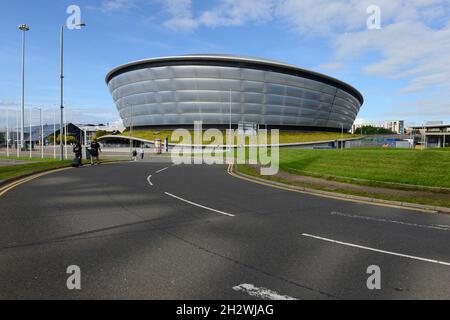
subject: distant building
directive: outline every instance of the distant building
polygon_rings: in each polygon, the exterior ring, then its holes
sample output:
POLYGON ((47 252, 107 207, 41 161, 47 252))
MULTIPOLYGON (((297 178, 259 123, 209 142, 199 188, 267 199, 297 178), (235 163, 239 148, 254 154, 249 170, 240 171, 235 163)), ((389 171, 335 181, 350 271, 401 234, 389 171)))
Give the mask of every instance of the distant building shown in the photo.
POLYGON ((420 133, 420 139, 419 144, 426 148, 445 147, 450 146, 450 124, 445 124, 442 122, 432 122, 436 124, 430 124, 429 123, 419 126, 412 126, 411 129, 420 133))
POLYGON ((83 133, 83 138, 84 140, 84 135, 86 135, 86 142, 90 142, 96 136, 97 132, 101 131, 105 131, 109 133, 118 132, 122 132, 126 129, 125 128, 121 122, 119 123, 113 123, 111 124, 109 123, 105 125, 103 124, 93 125, 95 124, 78 124, 77 126, 83 133))
POLYGON ((404 134, 405 132, 404 120, 388 120, 390 121, 386 121, 385 120, 383 128, 388 129, 398 134, 404 134))
POLYGON ((390 130, 395 133, 398 134, 405 134, 404 120, 390 120, 382 122, 372 121, 367 121, 359 119, 359 120, 355 121, 355 122, 352 127, 351 132, 353 134, 355 133, 357 129, 364 127, 370 126, 376 128, 381 128, 390 130))

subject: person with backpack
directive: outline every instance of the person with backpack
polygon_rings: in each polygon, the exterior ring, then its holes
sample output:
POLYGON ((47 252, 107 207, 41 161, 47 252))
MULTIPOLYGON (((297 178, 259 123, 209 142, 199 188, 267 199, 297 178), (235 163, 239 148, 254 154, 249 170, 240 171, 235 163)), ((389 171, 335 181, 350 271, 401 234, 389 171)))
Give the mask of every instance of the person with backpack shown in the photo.
POLYGON ((72 166, 77 168, 82 166, 82 147, 79 141, 76 141, 73 147, 73 151, 75 155, 74 162, 73 160, 72 166))
POLYGON ((91 143, 89 149, 89 150, 91 157, 91 165, 97 164, 101 163, 100 162, 99 154, 101 153, 101 147, 99 143, 98 143, 96 139, 94 139, 91 143))

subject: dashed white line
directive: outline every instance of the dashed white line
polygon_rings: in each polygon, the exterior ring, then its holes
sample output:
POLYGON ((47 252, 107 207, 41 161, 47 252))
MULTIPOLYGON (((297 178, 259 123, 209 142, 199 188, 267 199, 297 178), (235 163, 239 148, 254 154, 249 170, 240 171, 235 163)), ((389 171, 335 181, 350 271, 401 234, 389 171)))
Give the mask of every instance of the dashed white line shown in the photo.
POLYGON ((251 284, 243 284, 233 287, 233 290, 243 292, 251 296, 266 300, 297 300, 297 299, 290 297, 286 295, 282 295, 278 293, 265 288, 260 288, 255 286, 251 284))
POLYGON ((422 228, 426 228, 439 230, 450 231, 450 226, 440 225, 424 225, 406 222, 391 220, 381 218, 377 218, 365 216, 356 215, 337 212, 331 212, 332 215, 341 216, 351 218, 367 220, 374 221, 382 222, 391 223, 410 226, 422 228))
POLYGON ((438 260, 430 259, 404 254, 388 251, 378 249, 359 245, 343 242, 331 239, 321 237, 303 233, 302 236, 303 236, 333 243, 351 247, 367 250, 396 256, 412 259, 427 262, 443 265, 448 266, 450 266, 449 262, 440 261, 438 260))
POLYGON ((164 168, 160 170, 159 170, 155 173, 158 174, 170 168, 167 167, 165 168, 164 168))
POLYGON ((153 187, 153 183, 151 181, 152 175, 149 175, 147 179, 147 180, 151 187, 152 185, 153 187))
POLYGON ((179 200, 197 207, 208 210, 214 212, 231 217, 234 217, 235 215, 221 211, 204 206, 193 202, 182 198, 167 192, 165 192, 165 194, 171 197, 179 200))

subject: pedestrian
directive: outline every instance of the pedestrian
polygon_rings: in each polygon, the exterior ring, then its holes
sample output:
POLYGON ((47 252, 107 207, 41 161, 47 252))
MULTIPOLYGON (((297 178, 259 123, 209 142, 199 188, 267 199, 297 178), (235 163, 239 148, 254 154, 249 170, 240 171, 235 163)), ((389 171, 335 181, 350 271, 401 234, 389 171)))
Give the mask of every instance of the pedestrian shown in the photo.
POLYGON ((82 166, 82 147, 79 141, 76 141, 73 147, 73 151, 75 155, 75 158, 72 165, 73 167, 77 167, 77 168, 82 166))
POLYGON ((144 160, 145 155, 145 151, 143 146, 141 146, 140 151, 140 155, 141 161, 144 160))
POLYGON ((98 164, 100 163, 100 158, 99 156, 101 152, 101 147, 99 143, 98 143, 96 139, 94 139, 91 143, 89 149, 89 150, 91 157, 91 165, 98 164))
POLYGON ((137 151, 135 148, 132 152, 132 157, 133 161, 137 161, 137 151))

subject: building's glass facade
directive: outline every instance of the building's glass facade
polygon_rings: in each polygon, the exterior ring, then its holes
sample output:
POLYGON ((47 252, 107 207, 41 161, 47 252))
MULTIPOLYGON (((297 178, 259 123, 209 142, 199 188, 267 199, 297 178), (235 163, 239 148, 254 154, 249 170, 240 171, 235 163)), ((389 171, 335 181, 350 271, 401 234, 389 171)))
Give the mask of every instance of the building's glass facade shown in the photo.
POLYGON ((341 89, 326 83, 285 73, 242 67, 186 64, 136 68, 113 76, 108 81, 108 86, 126 127, 132 126, 191 126, 196 121, 202 121, 206 125, 227 125, 230 120, 230 98, 231 100, 231 120, 234 125, 242 121, 272 126, 312 127, 340 129, 343 124, 345 129, 350 129, 361 107, 361 102, 353 95, 341 89))

